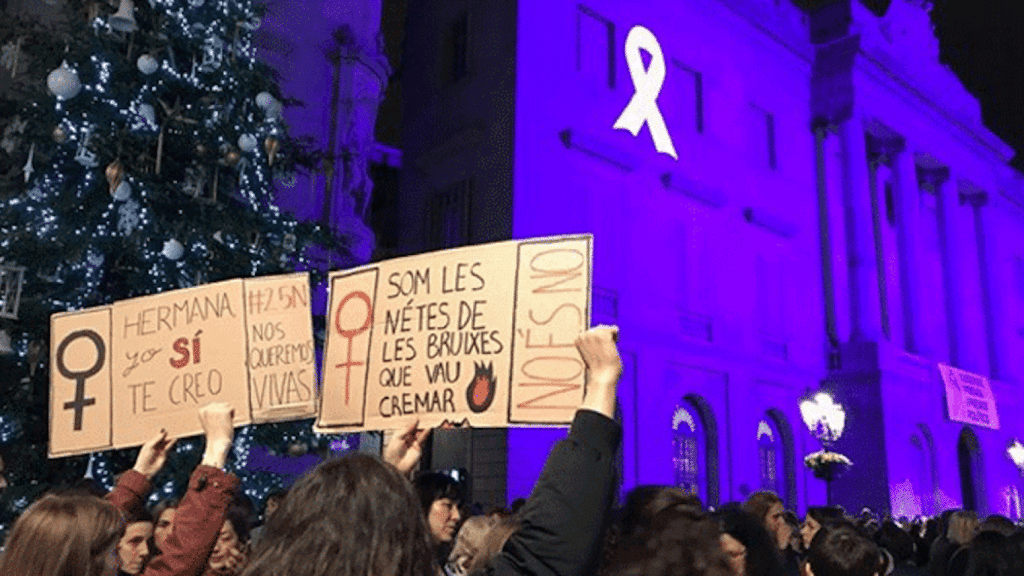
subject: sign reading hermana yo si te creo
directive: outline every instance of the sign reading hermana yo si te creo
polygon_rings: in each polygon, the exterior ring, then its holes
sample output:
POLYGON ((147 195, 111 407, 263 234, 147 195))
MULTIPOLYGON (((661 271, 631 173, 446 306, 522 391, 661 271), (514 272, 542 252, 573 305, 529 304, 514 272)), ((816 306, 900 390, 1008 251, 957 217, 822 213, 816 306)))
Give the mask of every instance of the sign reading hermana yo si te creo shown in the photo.
POLYGON ((316 373, 307 273, 220 282, 138 298, 80 311, 56 314, 51 317, 50 458, 141 444, 165 428, 172 438, 202 433, 196 408, 214 401, 227 402, 235 409, 235 425, 306 418, 315 415, 316 373))

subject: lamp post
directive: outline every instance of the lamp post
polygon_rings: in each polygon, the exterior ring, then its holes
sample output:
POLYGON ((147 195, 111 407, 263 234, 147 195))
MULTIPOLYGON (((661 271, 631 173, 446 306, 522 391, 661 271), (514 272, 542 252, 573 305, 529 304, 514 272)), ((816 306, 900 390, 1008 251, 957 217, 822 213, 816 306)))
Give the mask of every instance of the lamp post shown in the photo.
POLYGON ((832 445, 842 436, 846 421, 845 409, 827 392, 820 391, 804 399, 799 404, 802 420, 809 431, 821 444, 822 450, 807 455, 804 460, 805 465, 812 470, 815 476, 824 480, 826 484, 828 505, 831 505, 831 482, 853 464, 846 456, 831 450, 832 445))

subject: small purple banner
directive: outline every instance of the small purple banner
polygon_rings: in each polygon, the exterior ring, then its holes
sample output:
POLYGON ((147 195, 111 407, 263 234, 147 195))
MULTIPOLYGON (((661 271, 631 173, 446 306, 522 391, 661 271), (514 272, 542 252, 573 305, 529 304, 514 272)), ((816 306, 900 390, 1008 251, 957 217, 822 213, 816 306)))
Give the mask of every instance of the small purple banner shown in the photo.
POLYGON ((945 386, 948 413, 951 420, 999 430, 999 422, 995 398, 990 386, 989 381, 986 377, 939 363, 938 367, 945 386))

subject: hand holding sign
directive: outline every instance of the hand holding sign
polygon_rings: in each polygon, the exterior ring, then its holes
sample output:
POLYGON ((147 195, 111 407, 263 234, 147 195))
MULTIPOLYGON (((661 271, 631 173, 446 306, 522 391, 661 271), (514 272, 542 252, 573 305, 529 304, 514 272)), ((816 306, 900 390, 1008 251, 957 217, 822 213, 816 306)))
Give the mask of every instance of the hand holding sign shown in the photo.
POLYGON ((208 404, 199 409, 199 418, 206 436, 206 449, 201 464, 221 469, 225 463, 233 441, 233 429, 234 409, 227 403, 220 402, 208 404))
POLYGON ((160 471, 166 462, 168 453, 175 444, 175 440, 168 438, 166 430, 161 430, 161 432, 150 440, 143 444, 140 451, 133 469, 138 472, 151 479, 160 471))
POLYGON ((418 429, 419 419, 397 432, 385 448, 383 452, 383 457, 385 461, 391 464, 404 475, 413 469, 422 456, 422 448, 431 431, 429 428, 423 429, 418 429))

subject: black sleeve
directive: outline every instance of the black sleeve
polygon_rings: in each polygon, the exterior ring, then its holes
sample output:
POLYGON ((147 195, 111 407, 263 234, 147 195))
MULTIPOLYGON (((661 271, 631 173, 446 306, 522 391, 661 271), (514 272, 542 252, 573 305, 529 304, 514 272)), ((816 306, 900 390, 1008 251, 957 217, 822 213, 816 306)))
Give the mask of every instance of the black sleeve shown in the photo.
POLYGON ((520 513, 522 525, 507 541, 501 553, 491 563, 486 572, 494 576, 517 575, 542 576, 582 576, 594 567, 598 556, 604 526, 616 487, 615 455, 621 439, 621 425, 594 411, 578 410, 567 438, 554 446, 532 493, 520 513))

